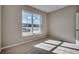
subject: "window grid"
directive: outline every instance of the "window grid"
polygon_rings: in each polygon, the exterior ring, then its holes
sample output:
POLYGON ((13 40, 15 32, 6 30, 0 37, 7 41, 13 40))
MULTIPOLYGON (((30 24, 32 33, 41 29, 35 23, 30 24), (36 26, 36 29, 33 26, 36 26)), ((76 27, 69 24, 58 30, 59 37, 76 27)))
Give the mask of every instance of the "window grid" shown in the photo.
MULTIPOLYGON (((37 34, 41 34, 42 33, 41 29, 42 23, 42 19, 41 15, 38 14, 32 13, 31 13, 32 15, 31 19, 32 17, 32 22, 31 26, 32 30, 32 35, 37 34), (38 16, 39 15, 40 17, 40 21, 39 28, 40 32, 38 33, 34 33, 34 22, 33 24, 34 18, 33 20, 34 14, 38 16)), ((28 12, 26 11, 25 11, 23 12, 28 12)), ((29 11, 28 13, 30 13, 29 11)), ((27 36, 27 35, 26 34, 26 36, 27 36)), ((30 36, 30 35, 29 34, 29 36, 30 36)))

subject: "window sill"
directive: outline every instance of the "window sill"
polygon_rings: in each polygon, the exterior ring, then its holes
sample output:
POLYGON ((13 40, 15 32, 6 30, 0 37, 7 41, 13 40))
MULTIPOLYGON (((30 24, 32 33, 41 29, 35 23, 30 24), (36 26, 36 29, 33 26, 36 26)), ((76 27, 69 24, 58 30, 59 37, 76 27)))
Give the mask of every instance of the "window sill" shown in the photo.
POLYGON ((23 37, 30 37, 35 36, 42 35, 42 33, 38 33, 36 34, 24 35, 22 34, 23 37))

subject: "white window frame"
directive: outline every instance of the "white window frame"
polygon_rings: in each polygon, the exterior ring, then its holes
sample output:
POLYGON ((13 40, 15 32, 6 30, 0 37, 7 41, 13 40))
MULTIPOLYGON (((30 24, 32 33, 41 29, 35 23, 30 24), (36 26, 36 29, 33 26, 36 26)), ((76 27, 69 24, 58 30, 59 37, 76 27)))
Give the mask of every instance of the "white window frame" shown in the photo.
POLYGON ((29 36, 38 35, 42 34, 42 15, 41 15, 37 13, 31 12, 26 10, 22 10, 23 13, 23 11, 26 12, 31 13, 32 15, 32 34, 30 35, 23 35, 23 31, 22 33, 22 36, 29 36), (33 33, 33 14, 37 15, 40 15, 40 32, 38 33, 33 33))

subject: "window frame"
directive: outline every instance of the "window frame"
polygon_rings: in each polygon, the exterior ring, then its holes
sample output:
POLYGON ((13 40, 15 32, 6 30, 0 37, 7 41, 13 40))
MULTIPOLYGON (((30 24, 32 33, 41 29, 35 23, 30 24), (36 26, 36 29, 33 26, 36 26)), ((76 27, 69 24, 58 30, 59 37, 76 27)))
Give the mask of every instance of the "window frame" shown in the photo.
MULTIPOLYGON (((29 11, 23 9, 22 12, 24 11, 25 12, 31 13, 32 15, 32 32, 31 30, 32 34, 28 35, 23 35, 23 30, 22 32, 22 36, 30 36, 37 35, 41 35, 42 33, 42 15, 38 13, 36 13, 29 11), (40 32, 38 33, 33 33, 34 28, 33 30, 34 26, 33 28, 33 16, 34 14, 37 15, 41 16, 40 17, 40 32)), ((22 22, 21 21, 21 23, 22 23, 22 22)), ((22 27, 21 28, 22 30, 22 27)))

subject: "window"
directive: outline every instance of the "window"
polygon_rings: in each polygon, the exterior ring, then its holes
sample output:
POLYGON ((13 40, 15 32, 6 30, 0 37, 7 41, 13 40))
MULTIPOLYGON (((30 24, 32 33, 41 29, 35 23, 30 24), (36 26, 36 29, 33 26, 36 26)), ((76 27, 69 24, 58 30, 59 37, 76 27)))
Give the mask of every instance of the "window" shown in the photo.
POLYGON ((41 20, 40 15, 33 14, 33 33, 37 34, 41 32, 41 20))
POLYGON ((25 36, 29 36, 35 34, 41 34, 41 16, 37 14, 31 13, 26 11, 22 11, 22 35, 25 36))

